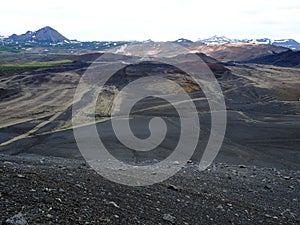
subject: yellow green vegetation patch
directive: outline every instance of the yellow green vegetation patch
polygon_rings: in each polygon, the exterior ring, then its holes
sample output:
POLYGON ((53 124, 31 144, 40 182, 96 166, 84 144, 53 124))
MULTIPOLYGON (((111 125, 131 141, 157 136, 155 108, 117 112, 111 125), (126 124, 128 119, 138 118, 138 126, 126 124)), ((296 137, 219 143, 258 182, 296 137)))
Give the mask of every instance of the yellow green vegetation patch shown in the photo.
POLYGON ((63 60, 54 61, 40 62, 32 62, 24 64, 4 64, 0 65, 0 72, 13 70, 30 69, 47 67, 51 67, 56 66, 62 64, 72 63, 74 61, 67 59, 63 60))

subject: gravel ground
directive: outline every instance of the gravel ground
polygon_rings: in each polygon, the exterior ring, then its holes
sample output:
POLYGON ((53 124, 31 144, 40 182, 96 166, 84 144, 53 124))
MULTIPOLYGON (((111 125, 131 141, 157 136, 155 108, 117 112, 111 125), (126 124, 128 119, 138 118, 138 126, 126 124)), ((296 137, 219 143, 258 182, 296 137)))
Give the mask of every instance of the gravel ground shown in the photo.
POLYGON ((27 157, 0 155, 0 221, 6 224, 159 224, 300 224, 299 203, 300 171, 277 170, 273 168, 257 168, 253 166, 218 164, 211 165, 207 170, 200 172, 192 162, 175 176, 164 182, 146 187, 131 187, 113 183, 103 178, 91 169, 84 161, 50 157, 25 156, 27 157), (10 222, 17 218, 19 223, 10 222))

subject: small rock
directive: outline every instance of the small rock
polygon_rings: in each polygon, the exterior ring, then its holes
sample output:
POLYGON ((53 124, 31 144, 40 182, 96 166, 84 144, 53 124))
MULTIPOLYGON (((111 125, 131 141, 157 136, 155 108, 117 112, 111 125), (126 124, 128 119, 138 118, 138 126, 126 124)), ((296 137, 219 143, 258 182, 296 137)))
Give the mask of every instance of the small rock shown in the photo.
POLYGON ((116 207, 116 208, 120 208, 115 202, 111 201, 106 204, 109 205, 116 207))
POLYGON ((239 165, 239 168, 246 168, 246 166, 244 165, 239 165))
POLYGON ((78 184, 75 184, 75 187, 82 188, 83 188, 82 185, 78 184))
POLYGON ((3 225, 28 225, 28 224, 25 218, 24 218, 22 213, 19 213, 17 214, 3 222, 3 225))
POLYGON ((53 218, 53 215, 49 214, 47 214, 47 218, 53 218))
POLYGON ((164 214, 163 216, 163 220, 173 223, 175 223, 175 219, 177 218, 169 214, 164 214))
POLYGON ((46 192, 51 192, 55 190, 56 189, 46 188, 43 190, 46 192))
POLYGON ((174 185, 169 185, 168 188, 169 189, 177 191, 181 190, 180 189, 174 185))
POLYGON ((290 211, 292 210, 289 209, 284 210, 281 214, 281 216, 285 216, 286 214, 292 217, 293 218, 297 217, 296 216, 296 214, 290 211))
POLYGON ((286 180, 290 180, 292 178, 289 176, 284 176, 282 177, 286 180))
POLYGON ((13 163, 8 161, 4 161, 3 164, 6 165, 13 165, 13 163))
POLYGON ((269 185, 265 185, 264 188, 265 189, 271 190, 273 188, 269 185))
POLYGON ((222 205, 218 205, 217 208, 218 209, 223 209, 223 206, 222 205))
POLYGON ((25 176, 21 174, 20 174, 15 175, 19 178, 25 178, 25 176))

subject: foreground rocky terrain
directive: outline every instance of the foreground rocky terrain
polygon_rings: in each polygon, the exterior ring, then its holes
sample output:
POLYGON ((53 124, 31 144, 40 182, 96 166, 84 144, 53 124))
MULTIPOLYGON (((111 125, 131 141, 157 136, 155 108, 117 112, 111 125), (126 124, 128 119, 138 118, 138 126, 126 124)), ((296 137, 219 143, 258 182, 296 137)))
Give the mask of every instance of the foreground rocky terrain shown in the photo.
POLYGON ((214 164, 205 171, 200 173, 197 166, 192 163, 187 164, 185 168, 175 176, 165 182, 146 187, 129 187, 114 183, 104 179, 93 170, 82 160, 73 160, 60 158, 31 156, 25 157, 16 157, 0 155, 0 172, 1 176, 0 187, 0 221, 6 221, 15 215, 22 218, 29 224, 296 224, 300 224, 299 203, 300 173, 296 171, 278 170, 274 168, 258 168, 254 166, 219 164, 214 164))

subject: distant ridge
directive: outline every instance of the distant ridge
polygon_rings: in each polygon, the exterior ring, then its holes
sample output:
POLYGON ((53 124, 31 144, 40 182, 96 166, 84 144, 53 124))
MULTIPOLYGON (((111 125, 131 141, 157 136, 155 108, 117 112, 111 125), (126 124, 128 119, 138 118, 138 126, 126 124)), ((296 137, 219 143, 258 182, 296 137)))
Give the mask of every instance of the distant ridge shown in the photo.
POLYGON ((32 31, 28 31, 24 34, 18 35, 14 34, 8 37, 10 38, 7 38, 15 42, 17 41, 20 42, 48 42, 55 43, 69 41, 67 38, 54 29, 48 26, 47 26, 33 32, 32 31))
MULTIPOLYGON (((140 43, 149 43, 154 42, 150 39, 145 41, 86 41, 70 40, 61 34, 56 30, 50 27, 51 26, 47 26, 35 31, 28 31, 25 33, 20 35, 14 34, 8 37, 8 38, 2 35, 0 35, 1 46, 2 45, 12 46, 16 48, 37 47, 41 46, 45 47, 50 46, 59 46, 63 45, 68 47, 72 46, 72 48, 85 48, 97 50, 101 50, 123 45, 123 44, 140 43)), ((300 51, 300 43, 299 43, 293 39, 278 39, 274 40, 269 38, 249 39, 234 39, 228 38, 224 36, 219 36, 215 35, 215 36, 209 38, 203 39, 199 39, 195 42, 184 38, 182 38, 169 42, 178 44, 187 48, 193 48, 201 46, 216 46, 229 44, 238 45, 243 44, 266 45, 273 47, 274 46, 288 48, 292 50, 300 51)))
POLYGON ((238 43, 245 43, 262 44, 266 44, 273 45, 277 46, 284 47, 294 50, 300 50, 300 43, 299 43, 293 39, 283 39, 273 40, 269 38, 249 39, 234 39, 228 38, 224 36, 219 36, 215 35, 215 36, 209 38, 203 39, 198 39, 198 41, 196 42, 211 45, 223 44, 238 43))

